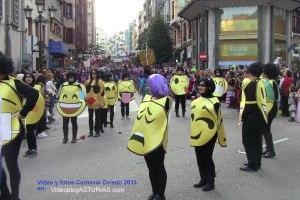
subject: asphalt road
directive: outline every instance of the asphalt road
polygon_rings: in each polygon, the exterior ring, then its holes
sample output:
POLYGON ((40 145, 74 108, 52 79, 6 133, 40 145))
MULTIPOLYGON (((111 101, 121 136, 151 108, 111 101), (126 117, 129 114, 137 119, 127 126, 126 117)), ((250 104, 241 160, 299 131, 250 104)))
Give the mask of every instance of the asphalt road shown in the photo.
MULTIPOLYGON (((62 119, 58 119, 56 123, 52 125, 47 138, 38 138, 38 156, 34 158, 23 158, 22 156, 26 150, 25 142, 23 143, 19 160, 22 175, 21 188, 21 200, 100 200, 104 199, 113 200, 133 200, 146 199, 152 191, 148 177, 148 171, 144 159, 129 152, 126 147, 136 113, 131 111, 130 120, 121 120, 120 109, 116 107, 115 129, 106 128, 104 133, 98 138, 88 138, 79 141, 75 144, 62 144, 62 119), (93 185, 79 185, 85 180, 99 180, 93 185), (59 188, 69 189, 69 192, 59 192, 59 188), (84 186, 88 192, 84 191, 76 193, 75 190, 80 191, 84 186), (40 180, 46 180, 46 184, 41 183, 40 180)), ((300 200, 300 195, 300 137, 299 124, 287 122, 287 118, 279 118, 274 121, 273 130, 274 141, 284 139, 286 140, 275 144, 275 148, 277 155, 275 159, 264 159, 262 163, 262 169, 255 173, 242 172, 238 168, 245 160, 245 155, 238 153, 238 149, 244 152, 241 140, 241 127, 237 122, 237 110, 230 110, 223 106, 223 114, 228 143, 228 147, 222 149, 217 143, 214 153, 214 159, 217 173, 215 190, 205 193, 200 189, 193 188, 193 184, 199 181, 199 177, 194 150, 189 145, 190 123, 188 118, 175 118, 174 107, 170 115, 169 140, 165 162, 168 178, 166 196, 169 200, 196 199, 213 200, 300 200)), ((88 120, 84 113, 79 120, 79 136, 88 134, 88 120)))

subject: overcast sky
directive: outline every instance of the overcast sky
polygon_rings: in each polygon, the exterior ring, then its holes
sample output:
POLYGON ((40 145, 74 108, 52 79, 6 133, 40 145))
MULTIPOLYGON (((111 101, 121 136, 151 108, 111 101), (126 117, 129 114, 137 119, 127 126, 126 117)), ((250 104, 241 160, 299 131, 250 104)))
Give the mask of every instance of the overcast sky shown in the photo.
POLYGON ((99 28, 103 29, 104 31, 110 35, 116 32, 124 31, 124 30, 128 29, 129 23, 136 19, 140 10, 142 10, 142 7, 144 0, 95 0, 96 4, 95 12, 96 14, 96 27, 99 28))

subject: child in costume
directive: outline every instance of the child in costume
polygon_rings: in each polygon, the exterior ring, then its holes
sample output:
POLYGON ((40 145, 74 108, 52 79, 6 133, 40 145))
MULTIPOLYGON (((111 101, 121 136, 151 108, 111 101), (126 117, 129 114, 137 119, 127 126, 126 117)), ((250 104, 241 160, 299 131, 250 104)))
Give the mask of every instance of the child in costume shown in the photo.
POLYGON ((72 139, 71 143, 76 143, 77 133, 78 128, 77 121, 77 116, 79 116, 85 109, 86 104, 85 102, 86 96, 86 92, 84 86, 83 86, 77 82, 76 81, 76 72, 71 70, 66 74, 67 82, 64 83, 61 87, 58 94, 59 98, 57 105, 57 109, 59 113, 63 118, 63 133, 64 137, 63 140, 63 144, 67 143, 68 141, 68 133, 69 129, 68 125, 71 119, 72 127, 72 139))
POLYGON ((165 200, 165 195, 164 197, 167 179, 167 175, 164 164, 164 160, 166 151, 168 136, 168 116, 172 103, 172 99, 168 96, 169 92, 167 80, 161 75, 157 74, 154 74, 149 77, 148 82, 151 95, 145 95, 138 111, 137 118, 135 121, 132 132, 133 132, 129 140, 128 147, 129 150, 137 155, 144 156, 149 172, 149 176, 152 187, 152 193, 147 200, 165 200))
POLYGON ((222 147, 226 147, 226 140, 222 120, 220 107, 220 103, 217 97, 212 96, 215 89, 215 84, 212 78, 201 78, 198 83, 198 91, 201 96, 193 101, 191 105, 191 146, 195 147, 196 156, 200 174, 201 179, 199 183, 195 184, 194 187, 197 188, 203 187, 202 190, 207 191, 214 189, 215 171, 215 166, 212 157, 214 148, 217 138, 218 138, 219 143, 222 147))
POLYGON ((122 119, 125 119, 125 115, 126 115, 126 119, 129 119, 129 109, 130 100, 131 102, 134 98, 135 89, 133 80, 131 80, 129 79, 129 75, 126 73, 125 72, 122 76, 122 80, 118 83, 118 91, 119 95, 118 97, 121 102, 121 111, 122 119))
POLYGON ((114 118, 114 109, 118 96, 118 89, 117 84, 113 81, 112 76, 113 75, 108 74, 107 77, 107 82, 103 85, 105 85, 105 90, 107 98, 108 106, 108 111, 110 115, 110 124, 111 128, 114 128, 114 122, 113 124, 114 118))

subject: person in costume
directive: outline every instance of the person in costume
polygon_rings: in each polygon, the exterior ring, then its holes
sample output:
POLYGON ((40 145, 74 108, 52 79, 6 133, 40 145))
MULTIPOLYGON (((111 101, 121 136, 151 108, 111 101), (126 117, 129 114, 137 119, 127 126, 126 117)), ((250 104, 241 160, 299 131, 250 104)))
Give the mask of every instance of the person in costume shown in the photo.
POLYGON ((108 111, 110 115, 110 124, 111 128, 114 128, 114 122, 113 124, 114 118, 114 109, 118 96, 118 88, 116 83, 114 82, 111 74, 108 74, 107 77, 107 82, 103 85, 105 86, 105 90, 107 98, 108 107, 108 111))
POLYGON ((174 94, 175 102, 175 107, 176 117, 179 117, 179 106, 181 103, 182 113, 182 117, 185 117, 186 105, 186 95, 188 88, 189 84, 189 80, 187 76, 183 74, 183 69, 182 67, 178 67, 176 71, 176 74, 172 77, 170 81, 170 85, 171 89, 174 94))
POLYGON ((35 106, 39 96, 38 92, 34 89, 23 82, 15 79, 10 76, 13 72, 13 61, 1 52, 0 53, 0 95, 2 98, 2 109, 1 120, 3 126, 9 124, 12 126, 8 127, 2 127, 3 133, 3 137, 2 156, 4 157, 5 161, 9 174, 11 192, 7 185, 7 176, 3 167, 2 170, 2 175, 0 188, 1 192, 0 199, 11 200, 19 200, 19 189, 20 185, 21 173, 18 164, 18 158, 23 137, 25 133, 25 129, 24 122, 27 115, 35 106), (24 99, 26 99, 26 103, 22 105, 24 99))
POLYGON ((43 96, 45 100, 45 107, 44 112, 40 120, 37 124, 36 131, 36 136, 42 138, 47 137, 46 131, 50 128, 47 127, 46 121, 47 123, 47 116, 46 118, 47 112, 46 107, 47 105, 48 97, 49 96, 45 95, 45 89, 46 77, 41 74, 37 77, 35 87, 43 96))
POLYGON ((266 125, 267 121, 266 106, 266 94, 263 80, 259 78, 263 72, 263 66, 260 62, 256 62, 251 64, 248 68, 248 80, 243 82, 242 90, 242 94, 240 106, 240 119, 242 123, 242 140, 245 150, 247 157, 248 162, 240 166, 240 170, 251 172, 256 171, 261 168, 262 148, 262 135, 263 129, 266 125))
POLYGON ((219 144, 223 147, 227 146, 226 141, 222 119, 220 105, 218 98, 213 96, 213 92, 215 91, 215 84, 212 78, 201 78, 197 84, 198 92, 201 96, 193 101, 192 100, 191 109, 191 135, 190 139, 191 143, 191 146, 195 148, 195 151, 201 179, 199 183, 195 184, 194 187, 197 188, 203 187, 202 190, 207 191, 214 189, 215 185, 215 165, 212 157, 215 144, 218 138, 219 144))
POLYGON ((266 91, 266 106, 268 115, 267 116, 268 123, 266 125, 263 132, 263 136, 265 140, 266 146, 266 151, 263 152, 262 156, 265 158, 271 158, 275 156, 276 155, 275 153, 272 136, 271 127, 272 123, 278 112, 278 97, 279 99, 278 87, 276 81, 278 77, 279 73, 279 69, 277 68, 275 64, 269 63, 265 65, 264 72, 266 78, 264 81, 264 83, 266 91))
POLYGON ((167 80, 161 75, 157 74, 154 74, 149 77, 148 82, 150 91, 150 95, 145 95, 141 103, 138 111, 137 118, 134 123, 132 134, 129 140, 128 147, 129 151, 141 156, 144 156, 149 172, 149 176, 152 188, 152 193, 147 200, 165 200, 165 195, 164 197, 167 179, 167 175, 164 162, 168 138, 168 116, 172 103, 172 99, 168 96, 169 92, 167 80))
POLYGON ((46 81, 45 90, 47 93, 49 97, 48 107, 49 113, 48 121, 49 123, 53 123, 55 121, 54 116, 54 111, 53 111, 55 104, 56 95, 57 89, 54 84, 53 82, 54 78, 53 76, 55 76, 50 72, 49 71, 46 75, 46 81))
POLYGON ((228 84, 224 77, 223 79, 222 72, 220 69, 216 69, 214 72, 214 77, 213 79, 215 83, 216 88, 213 94, 214 96, 218 98, 221 103, 222 99, 222 98, 227 91, 228 85, 228 84))
MULTIPOLYGON (((27 115, 26 120, 26 133, 27 131, 26 137, 28 146, 28 150, 25 153, 23 157, 33 157, 37 155, 37 148, 35 132, 36 130, 37 124, 40 120, 44 112, 45 108, 45 102, 43 96, 42 96, 39 91, 39 96, 38 101, 35 108, 27 115)), ((41 89, 38 85, 36 87, 35 84, 35 76, 31 73, 25 73, 23 78, 23 82, 24 82, 38 91, 41 89)))
POLYGON ((66 144, 68 141, 68 133, 69 129, 68 125, 71 119, 72 127, 72 138, 71 143, 76 143, 77 133, 78 129, 77 120, 77 116, 78 116, 85 110, 86 102, 85 104, 86 95, 86 91, 84 87, 76 81, 76 72, 72 70, 70 70, 66 75, 67 81, 61 87, 58 94, 59 98, 57 105, 57 110, 59 114, 63 117, 63 144, 66 144))
POLYGON ((121 102, 121 111, 122 119, 125 119, 125 115, 126 115, 126 119, 129 119, 129 113, 130 107, 129 109, 130 100, 131 102, 134 98, 135 89, 133 80, 131 80, 129 79, 129 75, 128 73, 124 73, 122 76, 122 80, 118 83, 118 98, 121 102))
POLYGON ((1 118, 2 110, 2 98, 0 95, 0 159, 1 157, 0 162, 0 183, 1 183, 2 167, 2 156, 1 152, 3 139, 3 127, 1 118))
POLYGON ((88 107, 89 119, 89 133, 88 137, 93 137, 91 136, 99 137, 100 135, 100 108, 102 105, 102 100, 101 93, 103 92, 104 88, 103 82, 100 80, 96 70, 93 69, 90 74, 90 79, 85 82, 85 85, 87 93, 86 103, 88 107), (94 136, 93 130, 95 127, 95 134, 94 136), (94 113, 95 115, 95 124, 94 121, 94 113))

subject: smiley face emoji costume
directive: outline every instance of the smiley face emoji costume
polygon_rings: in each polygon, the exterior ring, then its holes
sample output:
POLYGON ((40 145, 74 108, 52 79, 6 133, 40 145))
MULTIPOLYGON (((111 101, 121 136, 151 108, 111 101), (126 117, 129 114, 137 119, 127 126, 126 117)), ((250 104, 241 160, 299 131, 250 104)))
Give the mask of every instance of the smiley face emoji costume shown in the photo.
POLYGON ((153 99, 151 95, 146 95, 141 103, 138 111, 137 118, 135 121, 132 132, 133 132, 129 140, 128 149, 135 154, 144 156, 150 153, 162 145, 166 151, 168 137, 168 113, 165 108, 167 101, 172 102, 171 97, 166 97, 158 99, 153 99))
POLYGON ((221 114, 221 109, 217 114, 213 106, 220 101, 215 97, 211 98, 206 98, 200 97, 192 102, 191 107, 191 136, 190 140, 193 147, 202 146, 209 142, 215 135, 217 132, 218 136, 218 140, 219 144, 223 147, 227 146, 226 138, 222 119, 221 114))
POLYGON ((185 75, 174 75, 170 81, 170 84, 172 92, 176 95, 184 95, 186 94, 189 83, 189 80, 187 76, 185 75))
POLYGON ((102 99, 101 97, 101 93, 103 89, 103 85, 102 81, 98 81, 97 83, 94 81, 90 82, 90 80, 88 80, 85 85, 86 85, 86 90, 87 94, 86 101, 88 108, 93 109, 97 109, 101 107, 101 103, 102 99))
POLYGON ((86 92, 84 87, 80 84, 76 82, 70 85, 70 84, 66 82, 62 86, 59 95, 59 99, 57 105, 57 110, 61 116, 66 117, 76 117, 80 115, 85 109, 86 104, 85 102, 86 92))
POLYGON ((118 93, 119 97, 118 95, 119 100, 122 100, 122 93, 131 93, 131 100, 134 100, 134 93, 135 91, 134 84, 133 80, 129 80, 125 81, 120 81, 118 85, 118 93))
POLYGON ((109 81, 104 84, 106 96, 107 96, 108 105, 110 106, 114 106, 116 103, 118 96, 118 88, 115 82, 113 81, 109 81))

